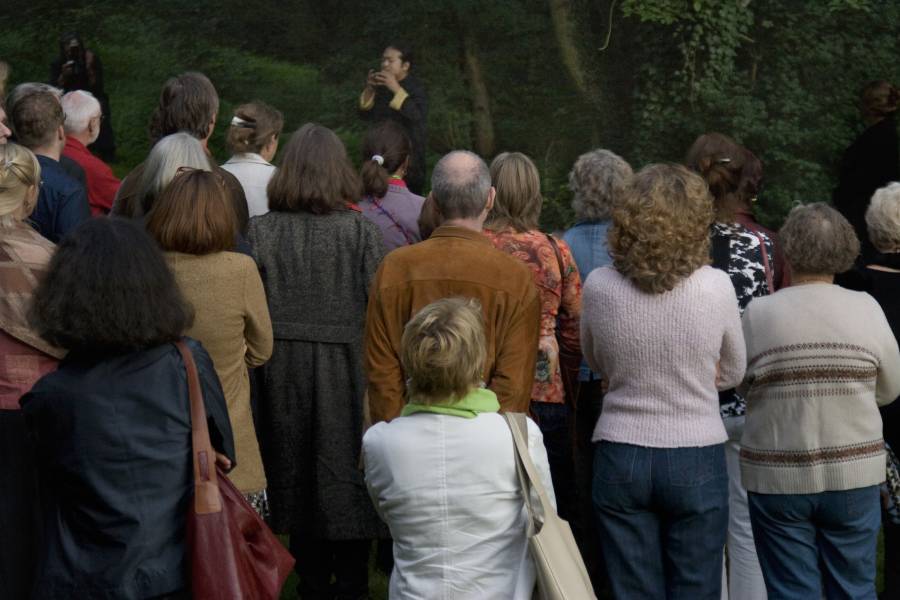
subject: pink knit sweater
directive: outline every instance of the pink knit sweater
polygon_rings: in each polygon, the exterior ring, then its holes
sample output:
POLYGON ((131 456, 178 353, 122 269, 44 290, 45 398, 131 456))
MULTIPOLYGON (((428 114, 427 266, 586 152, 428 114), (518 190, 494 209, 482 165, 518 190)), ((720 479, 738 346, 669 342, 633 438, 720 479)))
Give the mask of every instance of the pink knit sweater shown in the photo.
POLYGON ((733 286, 727 274, 710 267, 701 267, 670 291, 662 294, 647 294, 613 268, 603 267, 592 272, 584 285, 581 330, 582 347, 586 360, 593 370, 604 373, 610 384, 593 437, 594 441, 605 440, 648 447, 695 447, 723 443, 727 437, 719 412, 717 390, 733 388, 742 380, 747 362, 737 302, 733 286))

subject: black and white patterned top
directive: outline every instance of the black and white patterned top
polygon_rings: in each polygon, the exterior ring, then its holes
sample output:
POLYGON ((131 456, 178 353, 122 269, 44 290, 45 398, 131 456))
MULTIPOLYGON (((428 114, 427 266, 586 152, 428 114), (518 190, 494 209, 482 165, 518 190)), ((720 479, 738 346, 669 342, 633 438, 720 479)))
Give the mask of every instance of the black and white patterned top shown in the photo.
MULTIPOLYGON (((741 314, 753 298, 767 295, 772 292, 767 281, 766 268, 761 251, 761 242, 764 246, 770 269, 774 269, 774 242, 763 230, 756 232, 739 223, 714 223, 711 229, 711 237, 713 245, 713 266, 727 271, 735 290, 741 314), (723 261, 716 258, 717 248, 721 250, 727 249, 727 259, 723 261)), ((735 417, 744 415, 746 411, 746 401, 734 390, 731 399, 721 404, 720 409, 722 417, 735 417)))

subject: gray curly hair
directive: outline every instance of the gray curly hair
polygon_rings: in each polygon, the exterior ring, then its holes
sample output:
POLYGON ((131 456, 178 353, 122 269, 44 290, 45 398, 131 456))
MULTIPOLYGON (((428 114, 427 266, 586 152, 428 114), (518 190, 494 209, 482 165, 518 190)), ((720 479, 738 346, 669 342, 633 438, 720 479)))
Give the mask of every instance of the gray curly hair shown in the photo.
POLYGON ((865 215, 869 236, 875 248, 882 252, 893 252, 900 249, 900 183, 894 182, 877 190, 874 194, 865 215))
POLYGON ((628 162, 613 152, 603 149, 597 149, 581 155, 576 161, 569 175, 569 186, 574 195, 572 206, 578 221, 598 221, 610 218, 613 205, 626 188, 634 173, 628 162))
POLYGON ((845 272, 852 267, 860 250, 860 244, 853 228, 849 223, 838 211, 824 203, 818 202, 794 207, 789 214, 778 234, 787 260, 795 274, 820 275, 831 275, 845 272))

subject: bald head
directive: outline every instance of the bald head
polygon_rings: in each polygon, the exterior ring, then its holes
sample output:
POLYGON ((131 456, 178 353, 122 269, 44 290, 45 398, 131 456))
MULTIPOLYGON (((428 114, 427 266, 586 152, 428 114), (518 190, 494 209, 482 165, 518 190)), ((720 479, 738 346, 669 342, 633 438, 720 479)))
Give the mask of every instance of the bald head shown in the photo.
POLYGON ((491 185, 490 173, 486 164, 480 157, 469 151, 460 150, 451 152, 440 159, 434 168, 432 175, 432 196, 444 220, 457 219, 470 219, 478 217, 484 210, 489 200, 491 185))

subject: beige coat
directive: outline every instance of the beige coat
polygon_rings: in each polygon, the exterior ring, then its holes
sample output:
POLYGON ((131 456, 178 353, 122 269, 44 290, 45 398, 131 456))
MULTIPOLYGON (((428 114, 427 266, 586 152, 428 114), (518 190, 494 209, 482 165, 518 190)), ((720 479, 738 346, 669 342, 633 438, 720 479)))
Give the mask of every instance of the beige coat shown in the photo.
POLYGON ((247 368, 261 365, 271 357, 273 342, 272 327, 263 286, 255 263, 250 257, 232 252, 221 252, 203 256, 169 252, 165 254, 185 297, 193 305, 195 312, 194 324, 185 334, 201 342, 212 358, 224 392, 234 436, 237 465, 230 474, 231 480, 242 493, 249 494, 265 489, 266 481, 250 407, 250 388, 247 368))

